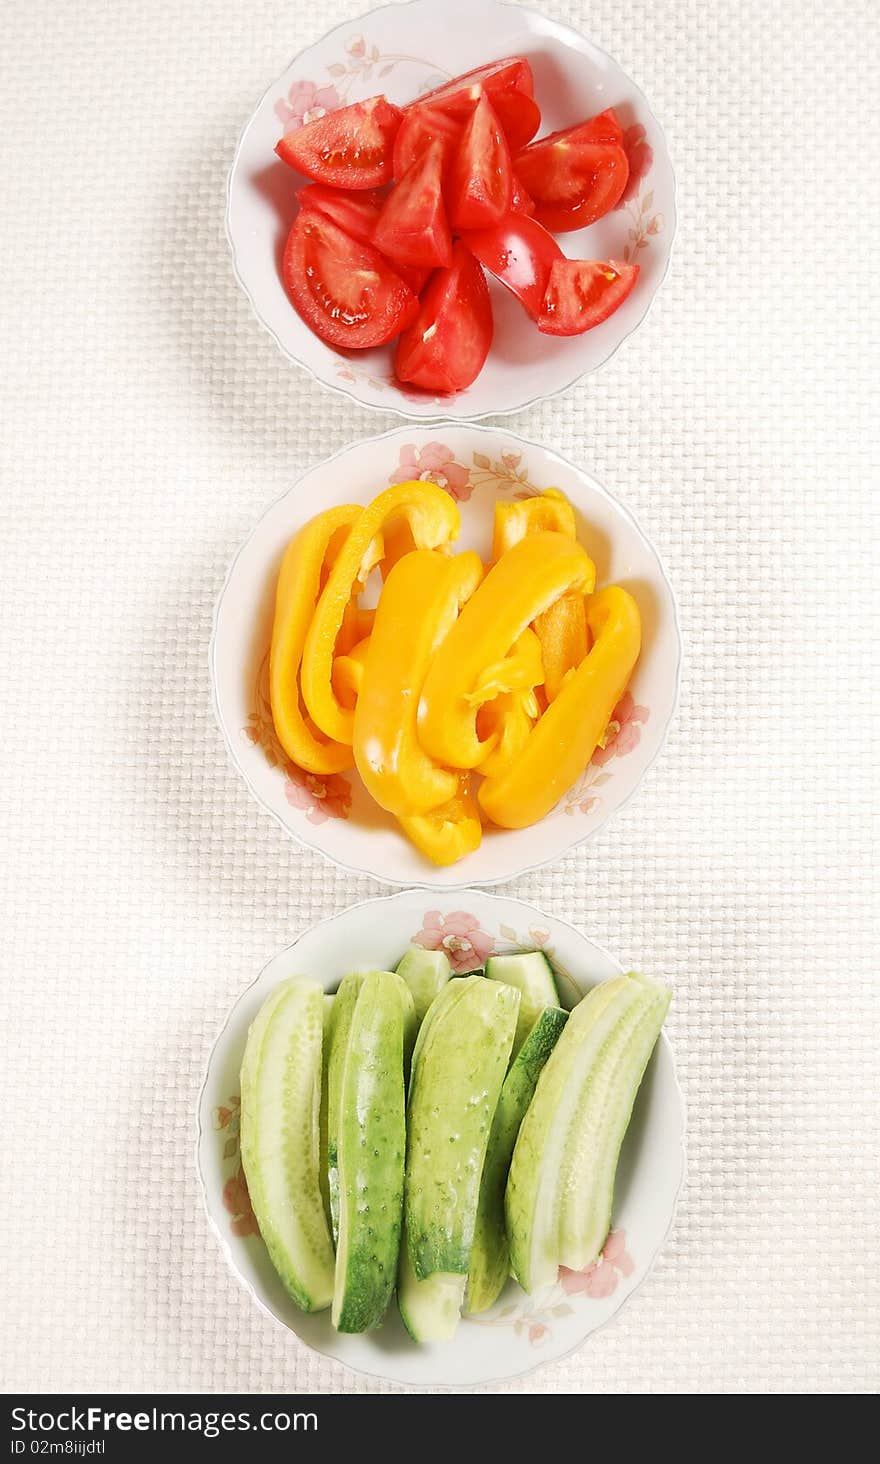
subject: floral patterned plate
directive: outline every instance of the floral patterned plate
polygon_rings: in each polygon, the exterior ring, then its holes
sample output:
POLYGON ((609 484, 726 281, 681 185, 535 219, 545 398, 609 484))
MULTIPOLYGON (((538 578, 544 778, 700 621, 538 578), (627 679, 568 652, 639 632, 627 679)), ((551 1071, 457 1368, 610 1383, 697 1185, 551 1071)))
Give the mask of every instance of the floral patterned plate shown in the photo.
POLYGON ((258 1303, 309 1346, 359 1371, 404 1384, 459 1386, 512 1378, 566 1355, 612 1318, 646 1276, 670 1228, 684 1172, 684 1111, 669 1040, 662 1035, 643 1081, 621 1156, 615 1191, 613 1226, 599 1261, 582 1273, 561 1269, 555 1285, 528 1298, 512 1280, 489 1313, 463 1321, 453 1342, 420 1347, 407 1336, 393 1305, 380 1332, 363 1337, 341 1337, 331 1328, 329 1313, 303 1314, 289 1298, 270 1264, 251 1210, 239 1152, 239 1070, 248 1027, 266 996, 279 981, 300 973, 315 977, 331 992, 345 973, 356 966, 385 968, 396 963, 410 942, 447 950, 456 973, 475 968, 494 952, 543 947, 559 975, 562 1001, 570 1007, 592 986, 625 968, 577 930, 519 901, 474 890, 431 896, 413 890, 355 906, 313 927, 273 960, 235 1005, 211 1055, 199 1107, 198 1161, 208 1216, 231 1267, 258 1303))
POLYGON ((676 701, 681 650, 674 597, 657 555, 631 516, 595 480, 554 453, 502 430, 467 424, 445 424, 436 428, 404 427, 354 445, 308 472, 268 510, 234 560, 216 609, 211 665, 217 713, 233 761, 256 797, 293 836, 345 867, 395 885, 449 886, 505 880, 550 861, 593 835, 629 797, 659 750, 676 701), (451 868, 438 869, 420 855, 366 793, 354 772, 317 778, 292 766, 275 738, 268 696, 268 651, 278 565, 289 538, 316 512, 344 502, 367 502, 388 484, 414 477, 430 478, 445 488, 462 506, 462 530, 457 546, 489 554, 496 498, 524 497, 554 485, 566 492, 578 512, 581 538, 597 564, 598 583, 623 582, 637 598, 644 622, 643 651, 628 693, 616 708, 605 746, 555 810, 534 827, 518 831, 488 830, 479 849, 451 868))
POLYGON ((226 224, 237 276, 258 318, 285 354, 325 385, 340 390, 365 405, 411 417, 471 419, 513 411, 553 395, 600 367, 643 319, 667 269, 675 226, 674 178, 665 140, 643 94, 608 55, 576 32, 538 12, 493 0, 414 0, 381 8, 339 27, 296 57, 263 97, 240 138, 229 180, 226 224), (438 398, 398 385, 392 370, 393 347, 342 354, 321 342, 301 321, 286 296, 280 274, 280 257, 296 208, 296 179, 273 152, 280 136, 337 107, 383 92, 397 104, 412 100, 454 74, 511 53, 526 53, 534 69, 536 96, 542 108, 542 134, 567 126, 614 105, 624 125, 632 178, 618 208, 590 228, 560 236, 560 245, 572 257, 638 260, 642 273, 634 292, 614 316, 582 337, 563 339, 540 335, 515 298, 500 286, 492 284, 496 339, 486 367, 470 389, 453 398, 438 398))

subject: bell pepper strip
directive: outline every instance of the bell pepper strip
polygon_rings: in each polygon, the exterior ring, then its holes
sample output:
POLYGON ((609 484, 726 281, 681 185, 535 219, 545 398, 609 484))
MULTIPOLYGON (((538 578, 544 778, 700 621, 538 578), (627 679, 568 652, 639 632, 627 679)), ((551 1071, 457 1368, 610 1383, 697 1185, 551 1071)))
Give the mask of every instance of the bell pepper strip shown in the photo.
POLYGON ((576 522, 574 510, 565 495, 559 489, 549 488, 541 493, 524 499, 512 501, 498 500, 495 506, 493 532, 493 559, 497 561, 500 557, 528 534, 544 531, 555 531, 576 539, 576 522))
POLYGON ((477 767, 476 772, 488 777, 499 777, 508 770, 524 747, 540 710, 534 690, 522 690, 501 695, 481 708, 477 721, 478 734, 486 740, 495 732, 497 736, 493 749, 477 767))
POLYGON ((486 667, 479 675, 473 690, 464 696, 468 704, 479 708, 508 693, 529 690, 542 683, 544 674, 540 642, 533 631, 526 628, 517 639, 509 654, 486 667))
POLYGON ((466 779, 462 779, 458 790, 450 801, 424 813, 405 816, 399 819, 401 829, 421 853, 435 865, 449 866, 478 848, 482 839, 482 826, 477 802, 471 793, 466 779))
POLYGON ((331 677, 331 681, 334 692, 343 706, 354 708, 362 686, 364 667, 371 637, 367 636, 342 655, 338 656, 334 659, 331 677))
POLYGON ((492 698, 491 676, 498 678, 499 665, 530 623, 570 588, 589 594, 595 584, 595 567, 584 549, 575 541, 555 531, 528 535, 498 559, 467 604, 436 653, 426 677, 419 707, 419 739, 428 754, 442 764, 465 769, 477 767, 494 748, 497 732, 485 740, 478 734, 476 722, 480 704, 492 698))
POLYGON ((537 617, 534 623, 534 630, 540 643, 544 674, 544 686, 548 702, 552 702, 558 694, 565 680, 583 660, 589 650, 585 598, 577 592, 568 592, 546 611, 537 617))
POLYGON ((587 624, 594 641, 591 650, 534 726, 520 755, 504 775, 483 780, 478 799, 485 814, 496 824, 509 829, 530 826, 545 817, 586 768, 627 685, 640 652, 641 626, 638 606, 628 591, 612 585, 593 595, 587 603, 587 624))
POLYGON ((353 761, 351 747, 323 737, 303 712, 300 691, 300 674, 303 649, 329 561, 335 552, 338 558, 340 536, 347 534, 364 511, 361 505, 342 505, 319 515, 304 526, 290 542, 283 557, 277 587, 270 653, 269 681, 272 716, 278 740, 291 761, 305 771, 320 775, 335 773, 350 767, 353 761))
POLYGON ((356 767, 368 792, 381 807, 398 816, 418 815, 454 799, 459 785, 459 774, 434 762, 423 749, 418 738, 417 713, 422 687, 431 659, 482 578, 483 567, 478 555, 472 552, 450 557, 433 550, 419 549, 406 554, 395 566, 385 582, 378 605, 360 691, 355 708, 353 746, 356 767))
POLYGON ((389 487, 361 512, 333 566, 306 635, 300 678, 304 702, 313 721, 329 737, 352 744, 354 711, 341 705, 332 688, 332 666, 347 604, 360 592, 371 570, 381 561, 384 553, 383 531, 403 518, 408 522, 416 548, 441 549, 457 537, 460 526, 459 510, 451 496, 431 481, 411 481, 389 487))

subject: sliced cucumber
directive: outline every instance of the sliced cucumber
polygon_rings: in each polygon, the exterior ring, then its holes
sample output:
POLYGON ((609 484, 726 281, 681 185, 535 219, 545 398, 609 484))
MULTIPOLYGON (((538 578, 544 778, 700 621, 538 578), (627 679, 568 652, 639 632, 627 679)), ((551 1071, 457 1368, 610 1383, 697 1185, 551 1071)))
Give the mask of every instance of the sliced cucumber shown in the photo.
POLYGON ((319 1122, 319 1178, 321 1193, 328 1225, 332 1229, 332 1225, 329 1190, 328 1141, 328 1086, 330 1042, 334 1003, 334 995, 325 995, 323 1000, 322 1043, 322 1065, 319 1122))
POLYGON ((253 1210, 273 1264, 292 1299, 307 1312, 326 1308, 332 1302, 334 1269, 333 1249, 321 1196, 319 1177, 319 1126, 322 1049, 323 990, 317 983, 297 979, 280 984, 265 1002, 249 1031, 241 1072, 241 1155, 253 1210))
POLYGON ((505 1077, 495 1112, 482 1176, 467 1287, 467 1313, 479 1313, 493 1305, 505 1285, 510 1269, 510 1255, 505 1225, 504 1198, 511 1158, 519 1129, 535 1091, 539 1076, 564 1028, 569 1015, 558 1007, 548 1007, 542 1011, 505 1077))
POLYGON ((489 957, 485 970, 487 978, 508 984, 520 991, 521 999, 513 1056, 517 1054, 542 1010, 548 1006, 559 1007, 560 1003, 552 966, 545 955, 539 951, 489 957))
POLYGON ((398 964, 396 970, 408 984, 414 999, 417 1023, 421 1023, 429 1006, 442 988, 450 980, 451 968, 447 954, 441 950, 427 950, 420 946, 411 945, 398 964))
POLYGON ((409 1256, 417 1279, 421 1281, 438 1272, 468 1273, 481 1176, 492 1119, 509 1059, 519 1004, 519 993, 511 986, 474 977, 463 980, 460 992, 445 996, 453 985, 450 981, 430 1011, 419 1040, 410 1083, 404 1215, 409 1256))
POLYGON ((559 1264, 589 1241, 603 1211, 610 1215, 617 1155, 647 1058, 643 1053, 646 1029, 655 1026, 652 1048, 670 999, 664 988, 624 975, 598 985, 573 1009, 565 1029, 539 1077, 534 1097, 523 1122, 514 1149, 505 1198, 505 1211, 513 1273, 527 1293, 555 1281, 559 1264), (604 1167, 578 1177, 575 1170, 581 1155, 604 1156, 604 1167), (624 1096, 616 1102, 608 1077, 612 1073, 624 1096), (573 1209, 578 1202, 584 1204, 585 1218, 579 1223, 573 1209), (591 1097, 605 1095, 607 1102, 589 1102, 591 1097), (613 1150, 613 1166, 607 1155, 613 1150))
POLYGON ((329 1038, 327 1093, 327 1153, 328 1183, 332 1233, 334 1244, 338 1236, 339 1206, 338 1145, 341 1122, 340 1106, 344 1063, 351 1021, 364 976, 363 972, 355 972, 343 977, 335 996, 329 1038))
POLYGON ((395 973, 371 972, 363 979, 351 1019, 341 1081, 338 1152, 339 1216, 332 1323, 342 1333, 362 1333, 380 1325, 395 1286, 401 1226, 406 1133, 405 1126, 404 1034, 413 1007, 409 990, 395 973))
POLYGON ((418 1280, 412 1267, 406 1243, 400 1246, 400 1256, 397 1295, 398 1308, 406 1329, 416 1342, 424 1343, 451 1340, 454 1336, 460 1317, 467 1277, 453 1273, 435 1273, 426 1280, 418 1280))
POLYGON ((402 1004, 404 1028, 403 1033, 403 1066, 405 1081, 408 1083, 414 1046, 418 1031, 419 1022, 411 989, 405 980, 395 972, 383 972, 379 974, 392 978, 402 1004))

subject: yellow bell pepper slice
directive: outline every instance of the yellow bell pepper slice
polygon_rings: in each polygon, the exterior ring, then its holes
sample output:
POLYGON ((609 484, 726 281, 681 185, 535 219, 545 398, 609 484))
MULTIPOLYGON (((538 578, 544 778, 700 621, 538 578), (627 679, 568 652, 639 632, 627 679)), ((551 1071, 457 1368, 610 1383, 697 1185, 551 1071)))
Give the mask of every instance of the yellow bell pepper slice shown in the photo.
POLYGON ((354 710, 342 706, 332 687, 332 666, 347 605, 359 592, 373 567, 381 562, 384 552, 383 530, 403 518, 408 522, 416 548, 441 549, 458 536, 461 515, 454 500, 442 489, 428 480, 398 484, 384 491, 364 509, 354 525, 333 566, 309 627, 302 658, 301 683, 303 698, 313 721, 327 736, 350 744, 353 737, 354 710))
POLYGON ((493 559, 497 561, 502 555, 529 534, 537 532, 555 531, 576 539, 576 518, 571 504, 560 490, 550 488, 534 496, 514 501, 498 500, 495 505, 493 535, 493 559))
POLYGON ((331 680, 334 692, 343 706, 354 708, 362 685, 364 668, 371 638, 366 636, 343 655, 338 656, 334 659, 331 680))
POLYGON ((438 762, 463 769, 476 768, 493 749, 498 734, 481 739, 476 724, 480 702, 491 698, 487 672, 496 675, 499 664, 530 623, 569 589, 589 593, 595 584, 595 566, 579 543, 557 532, 541 532, 520 540, 491 568, 439 648, 426 677, 419 709, 419 737, 426 751, 438 762))
POLYGON ((534 629, 541 646, 544 675, 544 687, 549 703, 557 697, 566 677, 582 662, 589 649, 585 598, 577 592, 568 592, 546 611, 535 618, 534 629))
POLYGON ((508 770, 524 747, 540 709, 533 689, 505 693, 482 708, 477 720, 478 733, 485 741, 497 733, 493 749, 478 766, 476 771, 487 777, 498 777, 508 770))
POLYGON ((338 552, 339 540, 345 536, 364 511, 360 505, 342 505, 319 515, 304 526, 290 542, 284 554, 278 579, 270 653, 269 682, 272 716, 279 742, 294 764, 308 772, 323 775, 339 772, 351 766, 353 761, 351 747, 323 737, 303 712, 300 694, 300 675, 302 656, 308 630, 330 561, 338 552))
POLYGON ((504 776, 484 779, 479 791, 479 802, 485 814, 496 824, 506 828, 529 827, 547 814, 586 768, 627 685, 639 655, 641 643, 641 625, 638 607, 632 596, 621 587, 610 586, 591 596, 587 606, 588 627, 593 638, 592 649, 534 726, 521 753, 504 776))
POLYGON ((420 746, 417 729, 418 702, 431 658, 480 582, 484 568, 477 554, 470 552, 450 557, 433 550, 418 549, 406 554, 389 573, 379 600, 361 687, 355 708, 353 746, 355 764, 368 792, 380 806, 397 816, 419 814, 454 799, 459 783, 458 774, 434 762, 420 746))
POLYGON ((449 866, 478 848, 482 838, 482 826, 477 803, 470 791, 466 778, 462 779, 459 789, 450 801, 424 813, 406 816, 399 819, 400 826, 408 838, 432 863, 442 866, 449 866))

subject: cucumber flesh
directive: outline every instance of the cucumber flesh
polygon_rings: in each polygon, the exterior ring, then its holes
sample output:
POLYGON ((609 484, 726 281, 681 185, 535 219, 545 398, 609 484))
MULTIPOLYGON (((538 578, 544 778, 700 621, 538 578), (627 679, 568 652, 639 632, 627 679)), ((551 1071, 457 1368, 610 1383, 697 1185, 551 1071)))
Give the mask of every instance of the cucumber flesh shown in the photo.
POLYGON ((332 1231, 332 1224, 329 1191, 328 1141, 328 1087, 330 1038, 333 1015, 334 995, 324 995, 322 1012, 322 1062, 319 1125, 319 1181, 327 1222, 332 1231))
POLYGON ((467 1288, 467 1313, 477 1313, 487 1310, 497 1300, 509 1276, 510 1260, 504 1213, 504 1199, 510 1163, 519 1129, 534 1093, 539 1076, 564 1028, 569 1014, 559 1008, 550 1006, 541 1013, 505 1077, 495 1112, 482 1176, 467 1288))
POLYGON ((396 970, 404 979, 411 990, 415 1006, 417 1023, 421 1023, 429 1006, 442 988, 449 981, 451 974, 450 961, 443 950, 427 950, 420 946, 411 945, 398 964, 396 970))
POLYGON ((515 1057, 543 1009, 561 1006, 552 966, 543 952, 534 951, 491 957, 487 960, 485 970, 487 978, 511 985, 521 992, 521 1001, 513 1052, 515 1057))
POLYGON ((393 973, 371 972, 363 978, 350 1024, 340 1093, 341 1117, 338 1144, 339 1216, 332 1323, 342 1333, 363 1333, 380 1325, 395 1286, 401 1228, 405 1150, 404 1032, 413 1005, 408 987, 393 973))
POLYGON ((332 1302, 334 1266, 333 1248, 321 1196, 319 1176, 319 1131, 322 1042, 323 991, 316 982, 292 979, 276 988, 262 1007, 249 1031, 241 1071, 241 1154, 254 1214, 273 1264, 289 1294, 304 1311, 325 1309, 332 1302))
POLYGON ((468 1273, 481 1177, 491 1124, 510 1055, 519 1005, 519 992, 507 985, 473 976, 462 981, 462 990, 443 1001, 450 982, 438 999, 439 1011, 428 1016, 428 1032, 419 1043, 411 1077, 408 1117, 405 1205, 406 1238, 413 1269, 420 1282, 437 1272, 468 1273))
POLYGON ((452 1340, 459 1322, 466 1281, 464 1275, 436 1272, 426 1280, 418 1281, 413 1270, 406 1244, 401 1244, 397 1293, 398 1308, 406 1329, 416 1342, 425 1343, 452 1340))
POLYGON ((363 972, 354 972, 343 978, 335 995, 329 1039, 327 1091, 327 1151, 328 1185, 333 1242, 338 1238, 339 1206, 338 1145, 341 1124, 341 1097, 344 1063, 352 1017, 364 977, 363 972))

